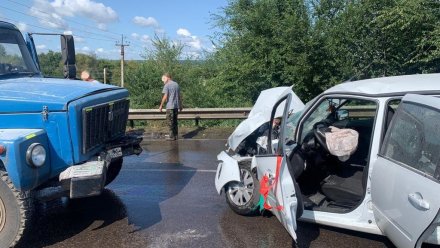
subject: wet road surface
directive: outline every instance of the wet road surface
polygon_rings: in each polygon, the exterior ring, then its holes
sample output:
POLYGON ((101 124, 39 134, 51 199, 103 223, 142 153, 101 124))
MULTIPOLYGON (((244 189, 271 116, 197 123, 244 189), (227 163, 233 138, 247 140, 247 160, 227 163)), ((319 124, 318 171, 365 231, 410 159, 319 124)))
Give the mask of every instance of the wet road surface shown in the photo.
MULTIPOLYGON (((214 185, 214 180, 216 165, 216 155, 224 148, 225 140, 181 140, 177 142, 153 141, 144 141, 144 152, 138 157, 133 156, 124 159, 124 166, 119 176, 100 197, 75 200, 62 199, 39 205, 36 211, 35 227, 26 236, 21 247, 153 247, 288 247, 293 247, 292 239, 275 217, 244 217, 236 214, 230 210, 223 196, 217 194, 214 185)), ((389 241, 383 237, 304 223, 300 223, 297 231, 300 247, 393 247, 389 241)))

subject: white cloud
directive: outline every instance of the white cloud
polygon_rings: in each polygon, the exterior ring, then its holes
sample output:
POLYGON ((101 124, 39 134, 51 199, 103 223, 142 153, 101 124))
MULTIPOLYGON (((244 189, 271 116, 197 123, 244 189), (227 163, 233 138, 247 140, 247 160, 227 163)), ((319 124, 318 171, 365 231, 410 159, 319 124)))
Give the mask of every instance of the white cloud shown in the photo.
POLYGON ((203 56, 198 52, 190 51, 186 52, 183 54, 185 55, 190 59, 199 59, 203 56))
POLYGON ((76 43, 84 43, 85 42, 84 38, 76 36, 75 35, 74 40, 76 43))
MULTIPOLYGON (((61 15, 66 16, 75 16, 79 15, 96 21, 98 23, 108 23, 118 21, 118 14, 110 7, 104 5, 104 4, 89 0, 55 0, 49 4, 61 15)), ((41 1, 48 1, 46 0, 38 0, 41 1)))
POLYGON ((66 29, 68 26, 67 22, 63 19, 61 15, 58 14, 54 8, 48 1, 44 0, 35 0, 33 5, 30 9, 29 11, 31 15, 36 17, 40 23, 47 27, 59 29, 66 29))
POLYGON ((28 28, 27 24, 22 22, 18 22, 20 23, 16 23, 18 24, 16 25, 18 29, 22 32, 26 32, 28 28))
POLYGON ((187 46, 188 53, 189 52, 198 52, 202 50, 203 48, 202 41, 196 36, 191 34, 191 32, 187 29, 183 28, 179 28, 176 32, 177 34, 180 38, 180 42, 186 46, 187 46))
POLYGON ((46 45, 42 44, 43 45, 37 45, 36 48, 38 50, 42 50, 46 49, 46 45))
POLYGON ((89 52, 92 50, 87 46, 85 46, 81 48, 81 51, 85 52, 89 52))
POLYGON ((132 33, 131 36, 134 40, 136 40, 140 41, 144 43, 147 43, 151 41, 150 37, 147 35, 141 35, 137 33, 132 33))
POLYGON ((135 16, 132 21, 136 24, 140 26, 147 27, 159 27, 159 24, 155 18, 151 17, 147 17, 147 18, 139 16, 135 16))
POLYGON ((150 37, 147 35, 142 35, 141 39, 139 39, 143 42, 149 42, 150 41, 150 37))
POLYGON ((104 49, 102 48, 98 48, 97 50, 96 48, 96 53, 104 53, 104 49))
POLYGON ((74 33, 70 30, 67 30, 62 33, 65 35, 71 35, 74 33))
POLYGON ((155 31, 156 34, 161 35, 165 34, 166 33, 164 29, 162 28, 156 28, 155 31))
POLYGON ((107 30, 107 25, 103 23, 98 23, 97 25, 98 29, 105 31, 107 30))
POLYGON ((177 34, 180 36, 187 37, 191 36, 191 34, 188 30, 183 28, 179 28, 177 31, 177 34))
POLYGON ((202 50, 202 43, 200 39, 198 39, 195 35, 194 37, 193 35, 192 40, 188 41, 186 44, 190 46, 190 48, 191 48, 198 51, 202 50))
POLYGON ((47 27, 59 29, 67 29, 69 26, 64 17, 72 17, 79 16, 93 20, 97 23, 99 29, 105 28, 107 23, 118 21, 118 15, 112 8, 108 7, 101 3, 90 0, 34 0, 33 5, 29 11, 31 15, 37 17, 40 23, 47 27))

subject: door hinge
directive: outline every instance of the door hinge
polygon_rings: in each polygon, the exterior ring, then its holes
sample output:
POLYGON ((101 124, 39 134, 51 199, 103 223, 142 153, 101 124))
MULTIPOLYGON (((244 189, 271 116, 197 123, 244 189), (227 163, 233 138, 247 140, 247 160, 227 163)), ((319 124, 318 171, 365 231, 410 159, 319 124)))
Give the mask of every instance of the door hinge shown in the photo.
POLYGON ((43 109, 41 113, 42 115, 43 121, 47 121, 48 119, 48 117, 49 111, 47 106, 43 106, 43 109))

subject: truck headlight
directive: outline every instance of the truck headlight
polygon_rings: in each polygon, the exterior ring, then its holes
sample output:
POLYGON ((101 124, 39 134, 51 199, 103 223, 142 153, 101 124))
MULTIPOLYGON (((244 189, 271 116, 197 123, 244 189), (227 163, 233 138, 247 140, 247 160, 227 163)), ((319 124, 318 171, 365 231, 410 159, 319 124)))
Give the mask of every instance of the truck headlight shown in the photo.
POLYGON ((32 143, 28 148, 26 154, 26 159, 28 164, 35 167, 39 167, 43 165, 45 163, 46 159, 46 149, 41 144, 37 143, 32 143))

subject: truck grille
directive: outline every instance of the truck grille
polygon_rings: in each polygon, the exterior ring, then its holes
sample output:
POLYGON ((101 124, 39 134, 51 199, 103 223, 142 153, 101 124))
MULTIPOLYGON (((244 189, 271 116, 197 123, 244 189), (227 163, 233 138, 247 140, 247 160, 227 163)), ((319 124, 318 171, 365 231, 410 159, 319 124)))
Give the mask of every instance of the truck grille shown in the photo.
POLYGON ((129 107, 129 100, 126 99, 118 101, 87 107, 82 110, 83 122, 83 147, 82 152, 84 154, 105 143, 121 136, 125 133, 126 125, 128 117, 129 107))

